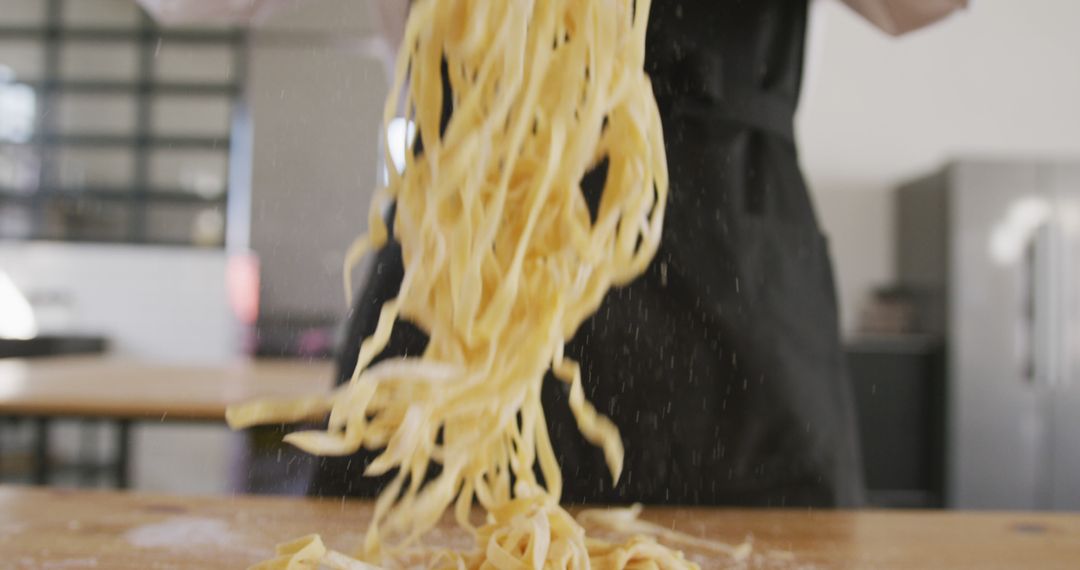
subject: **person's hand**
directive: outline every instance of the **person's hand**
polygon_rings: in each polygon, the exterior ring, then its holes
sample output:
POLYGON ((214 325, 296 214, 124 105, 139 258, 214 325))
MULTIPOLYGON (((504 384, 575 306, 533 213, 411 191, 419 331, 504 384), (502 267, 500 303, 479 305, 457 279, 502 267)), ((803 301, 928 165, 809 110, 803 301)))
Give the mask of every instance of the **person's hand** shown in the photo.
MULTIPOLYGON (((245 0, 240 2, 216 0, 136 0, 157 22, 164 24, 221 23, 251 24, 278 8, 286 4, 288 0, 245 0)), ((367 3, 372 9, 371 18, 377 22, 388 43, 395 49, 403 37, 410 0, 372 0, 367 3)))
POLYGON ((285 3, 285 0, 247 0, 243 2, 226 2, 219 0, 137 0, 144 10, 161 24, 231 23, 236 24, 250 24, 259 17, 264 17, 266 13, 285 3))
POLYGON ((957 10, 967 6, 967 0, 843 0, 846 4, 880 29, 891 35, 897 36, 923 27, 942 19, 957 10))
MULTIPOLYGON (((267 16, 278 8, 288 4, 291 0, 247 0, 239 1, 207 0, 136 0, 160 24, 188 24, 229 23, 243 25, 250 25, 267 16)), ((410 4, 410 0, 368 0, 370 11, 369 18, 378 24, 379 32, 378 37, 364 38, 362 51, 383 62, 388 76, 392 76, 397 49, 403 38, 410 4)), ((319 0, 306 0, 314 3, 319 0)))

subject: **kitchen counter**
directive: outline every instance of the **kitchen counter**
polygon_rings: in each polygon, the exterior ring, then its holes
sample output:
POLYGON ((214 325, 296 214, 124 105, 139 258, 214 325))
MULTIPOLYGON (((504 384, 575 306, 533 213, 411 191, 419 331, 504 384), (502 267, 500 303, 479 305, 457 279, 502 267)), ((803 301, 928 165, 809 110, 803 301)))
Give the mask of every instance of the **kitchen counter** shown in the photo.
MULTIPOLYGON (((321 533, 329 547, 347 552, 358 544, 372 512, 369 502, 269 497, 191 497, 8 487, 0 487, 0 556, 5 568, 92 568, 133 569, 162 568, 238 569, 271 556, 273 544, 314 532, 321 533)), ((1080 560, 1080 515, 922 511, 859 512, 808 510, 658 509, 646 510, 645 518, 684 532, 737 544, 751 534, 754 547, 750 567, 773 568, 891 568, 1076 568, 1080 560)), ((450 524, 433 538, 438 544, 462 539, 463 535, 450 524)), ((731 560, 701 559, 704 568, 730 567, 731 560)))

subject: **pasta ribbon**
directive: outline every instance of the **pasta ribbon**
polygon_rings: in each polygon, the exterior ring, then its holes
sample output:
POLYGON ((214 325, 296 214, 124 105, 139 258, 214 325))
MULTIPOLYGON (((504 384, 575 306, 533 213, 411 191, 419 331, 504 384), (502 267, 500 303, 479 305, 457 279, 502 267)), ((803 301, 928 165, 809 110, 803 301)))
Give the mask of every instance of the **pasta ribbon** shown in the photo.
MULTIPOLYGON (((402 115, 414 122, 423 148, 410 148, 401 173, 386 155, 389 184, 377 191, 369 215, 370 234, 357 240, 348 252, 348 265, 393 238, 400 244, 406 272, 397 298, 384 304, 375 333, 361 345, 357 366, 349 382, 331 396, 293 403, 252 403, 232 410, 228 419, 234 427, 295 419, 329 411, 328 429, 290 434, 285 440, 315 455, 343 455, 364 448, 381 451, 367 469, 369 475, 393 473, 392 481, 376 501, 360 559, 388 565, 417 544, 451 507, 461 525, 475 533, 477 549, 469 554, 445 552, 432 559, 433 568, 580 569, 694 568, 682 555, 643 535, 618 544, 587 538, 582 526, 558 505, 562 483, 539 395, 548 369, 569 386, 569 404, 581 433, 603 451, 612 476, 618 480, 625 452, 617 427, 586 401, 579 364, 563 356, 564 345, 612 287, 625 284, 643 272, 658 248, 668 190, 668 177, 660 117, 643 61, 650 0, 422 0, 413 3, 384 115, 385 122, 402 115), (395 322, 410 320, 430 337, 423 355, 369 365, 386 348, 395 322), (592 208, 582 188, 583 177, 602 163, 607 166, 602 191, 592 208), (382 220, 383 205, 397 203, 392 236, 382 220), (476 502, 488 514, 484 524, 475 529, 469 516, 476 502), (438 474, 426 480, 433 464, 438 474)), ((276 568, 337 567, 319 540, 310 538, 281 547, 276 568)))

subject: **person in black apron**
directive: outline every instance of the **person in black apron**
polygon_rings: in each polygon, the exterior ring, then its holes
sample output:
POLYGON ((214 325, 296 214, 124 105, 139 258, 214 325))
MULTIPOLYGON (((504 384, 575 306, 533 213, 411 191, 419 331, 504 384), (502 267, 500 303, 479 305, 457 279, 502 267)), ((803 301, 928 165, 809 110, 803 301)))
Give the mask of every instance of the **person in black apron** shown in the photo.
MULTIPOLYGON (((586 396, 618 425, 627 451, 620 483, 613 486, 601 451, 582 438, 567 406, 567 386, 548 377, 544 383, 543 402, 553 443, 564 473, 564 501, 574 502, 780 506, 854 506, 862 501, 861 470, 852 402, 838 335, 837 308, 829 257, 799 168, 792 123, 801 81, 807 13, 806 0, 685 0, 652 2, 646 60, 663 121, 671 185, 661 247, 645 273, 626 287, 611 290, 596 314, 584 323, 565 351, 582 364, 586 396)), ((352 313, 338 370, 341 382, 353 371, 361 339, 373 333, 382 303, 396 295, 403 275, 400 249, 392 243, 378 253, 374 267, 352 313)), ((310 490, 318 496, 375 495, 386 481, 361 476, 374 454, 363 452, 352 457, 321 459, 310 490)), ((420 355, 427 339, 414 327, 402 322, 383 356, 420 355)), ((602 187, 603 167, 586 177, 585 187, 602 187)))

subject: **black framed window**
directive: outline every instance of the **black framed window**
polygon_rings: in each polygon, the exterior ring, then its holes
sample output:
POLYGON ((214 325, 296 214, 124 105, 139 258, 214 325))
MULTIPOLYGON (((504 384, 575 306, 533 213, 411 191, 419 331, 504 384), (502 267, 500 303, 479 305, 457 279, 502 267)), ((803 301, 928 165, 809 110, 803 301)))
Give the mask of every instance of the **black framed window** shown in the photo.
POLYGON ((241 98, 246 62, 246 30, 228 27, 159 27, 131 0, 5 0, 0 15, 0 238, 168 244, 220 247, 224 243, 232 115, 241 98))

